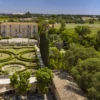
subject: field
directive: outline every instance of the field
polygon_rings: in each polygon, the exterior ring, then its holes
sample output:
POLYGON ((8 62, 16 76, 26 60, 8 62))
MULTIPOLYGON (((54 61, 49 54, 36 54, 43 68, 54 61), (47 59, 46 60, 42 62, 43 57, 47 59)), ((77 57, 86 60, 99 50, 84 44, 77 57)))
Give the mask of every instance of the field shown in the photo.
POLYGON ((18 21, 18 18, 14 18, 2 17, 4 18, 0 17, 0 22, 6 22, 11 20, 18 21))
MULTIPOLYGON (((66 28, 71 31, 74 32, 74 28, 78 26, 85 26, 83 25, 88 26, 91 28, 92 34, 92 35, 96 34, 99 29, 100 31, 100 24, 95 24, 97 23, 93 24, 76 24, 72 23, 74 24, 66 24, 66 28)), ((60 24, 55 24, 55 28, 59 29, 60 28, 60 24)))

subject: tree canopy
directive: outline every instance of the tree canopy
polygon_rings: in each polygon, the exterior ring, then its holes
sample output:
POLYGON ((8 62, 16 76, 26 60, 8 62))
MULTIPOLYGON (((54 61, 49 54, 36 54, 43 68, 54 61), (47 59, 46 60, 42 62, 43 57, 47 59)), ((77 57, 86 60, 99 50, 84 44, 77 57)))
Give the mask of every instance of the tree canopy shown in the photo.
POLYGON ((20 74, 19 75, 15 73, 11 76, 10 77, 10 81, 13 88, 15 88, 15 89, 18 94, 22 94, 23 95, 28 91, 30 90, 31 86, 30 82, 29 84, 29 79, 31 75, 31 73, 29 72, 24 72, 20 74))
POLYGON ((91 33, 91 29, 87 26, 77 26, 75 29, 76 33, 80 34, 78 35, 84 37, 86 35, 91 33))
POLYGON ((37 84, 38 88, 40 91, 40 92, 44 94, 47 93, 49 84, 50 84, 53 77, 53 74, 51 70, 46 67, 39 69, 38 70, 35 74, 37 80, 37 84))
POLYGON ((72 68, 72 72, 71 72, 73 76, 76 80, 78 84, 79 84, 82 89, 83 90, 87 93, 87 97, 88 96, 90 100, 100 100, 100 87, 99 89, 100 85, 100 59, 98 58, 89 58, 83 61, 80 61, 77 66, 76 66, 72 68))

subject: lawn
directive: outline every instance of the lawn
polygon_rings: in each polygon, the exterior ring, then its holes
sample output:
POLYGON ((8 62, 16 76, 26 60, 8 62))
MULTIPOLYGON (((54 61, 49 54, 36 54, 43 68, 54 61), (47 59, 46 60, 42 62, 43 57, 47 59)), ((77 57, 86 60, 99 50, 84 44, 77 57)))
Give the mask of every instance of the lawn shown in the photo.
POLYGON ((14 18, 2 17, 4 18, 0 17, 0 22, 5 22, 10 20, 14 20, 17 21, 18 19, 19 18, 14 18))
POLYGON ((35 53, 33 52, 29 52, 31 53, 27 53, 23 54, 23 56, 24 58, 33 59, 35 58, 35 53))
MULTIPOLYGON (((100 29, 100 24, 99 23, 91 24, 85 23, 87 24, 77 24, 74 23, 70 24, 66 24, 66 27, 69 31, 74 32, 75 31, 74 28, 78 26, 85 26, 83 25, 88 26, 91 28, 91 35, 95 35, 100 29)), ((60 24, 55 24, 55 28, 59 29, 60 28, 60 24)))
POLYGON ((10 55, 5 53, 0 53, 0 60, 5 59, 9 57, 10 57, 10 55))
MULTIPOLYGON (((84 26, 85 25, 90 27, 91 28, 100 28, 100 24, 96 23, 98 24, 94 23, 96 24, 87 24, 89 23, 83 24, 78 24, 72 23, 70 24, 66 24, 66 28, 74 28, 78 26, 84 26)), ((60 28, 60 24, 55 24, 55 28, 60 28)))

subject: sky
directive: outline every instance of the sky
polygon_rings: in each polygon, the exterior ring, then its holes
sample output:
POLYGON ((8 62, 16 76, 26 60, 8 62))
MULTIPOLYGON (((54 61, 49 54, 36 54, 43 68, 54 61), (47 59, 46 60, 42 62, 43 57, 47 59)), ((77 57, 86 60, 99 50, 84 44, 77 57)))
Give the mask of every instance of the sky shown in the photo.
POLYGON ((100 0, 0 0, 0 13, 24 13, 30 11, 28 12, 35 13, 51 14, 85 14, 92 15, 90 14, 95 15, 100 15, 100 0))

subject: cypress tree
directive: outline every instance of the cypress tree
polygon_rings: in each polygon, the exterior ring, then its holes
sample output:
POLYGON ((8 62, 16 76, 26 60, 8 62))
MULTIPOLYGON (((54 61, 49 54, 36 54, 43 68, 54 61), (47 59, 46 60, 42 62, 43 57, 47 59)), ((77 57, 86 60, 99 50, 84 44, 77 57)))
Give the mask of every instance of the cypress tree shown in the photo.
POLYGON ((47 37, 46 32, 42 31, 40 35, 40 50, 42 58, 43 61, 45 66, 48 66, 49 60, 49 39, 47 37))

